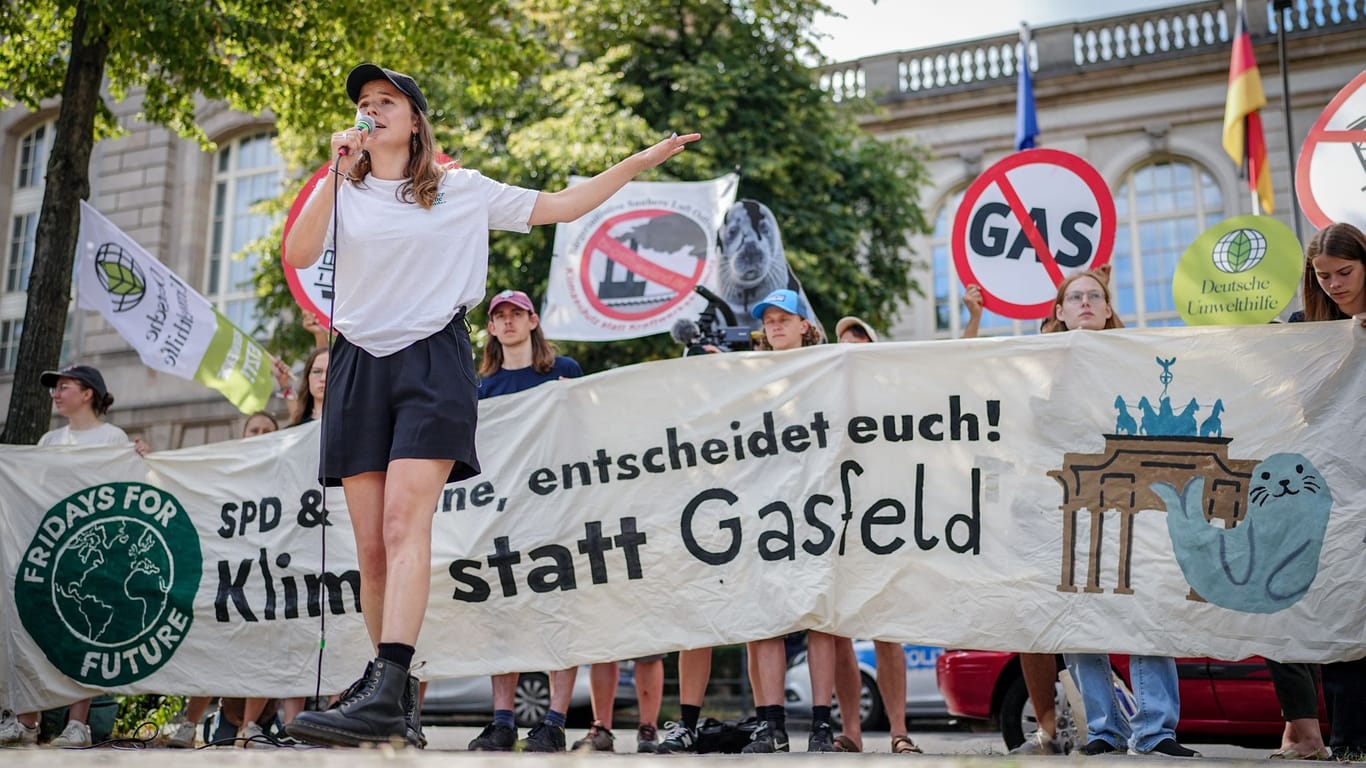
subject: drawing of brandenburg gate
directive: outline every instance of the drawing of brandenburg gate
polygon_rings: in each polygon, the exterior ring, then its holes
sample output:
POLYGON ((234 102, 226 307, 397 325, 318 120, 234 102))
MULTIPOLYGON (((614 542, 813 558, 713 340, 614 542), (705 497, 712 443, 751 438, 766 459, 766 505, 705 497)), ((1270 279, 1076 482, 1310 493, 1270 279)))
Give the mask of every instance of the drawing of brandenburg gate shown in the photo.
MULTIPOLYGON (((1114 593, 1131 595, 1131 558, 1134 517, 1140 510, 1165 510, 1165 505, 1149 487, 1156 482, 1167 482, 1181 492, 1189 481, 1198 476, 1206 478, 1202 506, 1206 520, 1220 520, 1229 529, 1244 519, 1248 485, 1258 460, 1228 459, 1227 452, 1231 438, 1209 437, 1138 436, 1106 434, 1103 454, 1064 453, 1062 469, 1046 472, 1063 486, 1063 529, 1060 592, 1076 592, 1076 543, 1079 512, 1086 509, 1091 515, 1090 543, 1084 592, 1103 593, 1100 583, 1102 545, 1105 540, 1104 513, 1115 509, 1119 514, 1118 578, 1114 593)), ((1200 599, 1192 590, 1190 599, 1200 599)))

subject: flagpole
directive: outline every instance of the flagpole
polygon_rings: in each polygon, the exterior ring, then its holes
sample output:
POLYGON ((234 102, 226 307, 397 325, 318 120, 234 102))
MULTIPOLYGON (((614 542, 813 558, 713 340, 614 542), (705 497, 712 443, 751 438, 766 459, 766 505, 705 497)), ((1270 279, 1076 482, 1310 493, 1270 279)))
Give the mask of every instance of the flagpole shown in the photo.
POLYGON ((1277 37, 1279 64, 1283 91, 1283 105, 1290 176, 1290 189, 1292 200, 1292 208, 1291 215, 1297 239, 1303 243, 1301 218, 1296 186, 1296 176, 1294 136, 1292 126, 1291 99, 1288 74, 1287 54, 1285 39, 1287 12, 1293 10, 1294 0, 1273 0, 1273 8, 1277 14, 1277 37))

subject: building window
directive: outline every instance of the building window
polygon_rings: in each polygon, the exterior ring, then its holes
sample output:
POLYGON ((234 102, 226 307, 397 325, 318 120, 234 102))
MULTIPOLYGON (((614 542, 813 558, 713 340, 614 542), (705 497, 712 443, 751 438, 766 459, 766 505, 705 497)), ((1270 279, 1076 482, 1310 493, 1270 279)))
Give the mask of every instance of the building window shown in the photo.
POLYGON ((16 189, 20 190, 43 187, 48 159, 48 151, 55 136, 55 123, 45 123, 27 134, 20 140, 17 167, 16 189))
POLYGON ((3 274, 0 278, 0 372, 12 372, 16 364, 22 319, 26 308, 28 287, 34 260, 38 220, 41 209, 47 162, 55 133, 55 123, 49 121, 33 128, 19 138, 14 159, 15 175, 11 183, 5 245, 3 253, 3 274))
MULTIPOLYGON (((933 274, 935 321, 935 337, 940 338, 958 338, 970 315, 962 303, 963 285, 956 273, 952 255, 951 239, 954 219, 964 196, 965 188, 950 194, 939 208, 931 238, 931 259, 933 274)), ((984 310, 978 335, 1019 335, 1037 332, 1038 322, 1013 320, 984 310)))
POLYGON ((11 373, 16 369, 20 338, 22 330, 22 320, 0 320, 0 372, 11 373))
POLYGON ((247 332, 255 332, 260 321, 253 277, 256 261, 245 256, 244 251, 252 242, 266 235, 274 222, 273 218, 259 210, 259 205, 280 195, 285 165, 274 149, 275 132, 262 132, 240 138, 223 147, 216 156, 205 284, 205 295, 230 321, 247 332))
POLYGON ((27 291, 35 247, 38 212, 30 212, 13 216, 7 256, 4 289, 5 293, 21 293, 27 291))
POLYGON ((1172 297, 1172 283, 1179 259, 1192 242, 1215 220, 1222 217, 1223 199, 1219 185, 1210 173, 1192 161, 1175 158, 1164 158, 1139 166, 1125 175, 1115 195, 1117 226, 1113 257, 1112 288, 1116 309, 1127 326, 1147 327, 1183 324, 1172 297))

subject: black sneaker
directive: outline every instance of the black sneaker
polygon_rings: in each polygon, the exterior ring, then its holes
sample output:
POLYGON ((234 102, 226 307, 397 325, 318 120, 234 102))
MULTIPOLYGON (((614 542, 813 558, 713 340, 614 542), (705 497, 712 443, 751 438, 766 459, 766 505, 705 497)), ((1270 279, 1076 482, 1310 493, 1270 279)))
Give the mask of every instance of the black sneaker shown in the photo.
POLYGON ((1101 739, 1093 739, 1086 744, 1082 751, 1086 755, 1092 756, 1113 753, 1119 750, 1117 747, 1101 739))
POLYGON ((1130 748, 1129 755, 1160 755, 1172 757, 1191 758, 1198 758, 1202 756, 1199 752, 1183 746, 1170 737, 1161 741, 1147 752, 1139 752, 1130 748))
POLYGON ((697 731, 688 727, 680 722, 668 722, 664 725, 666 730, 664 739, 660 741, 654 751, 661 754, 670 754, 693 753, 697 752, 697 731))
POLYGON ((566 751, 566 741, 564 728, 543 721, 528 731, 528 736, 520 744, 520 751, 544 753, 562 752, 566 751))
POLYGON ((576 751, 614 752, 614 736, 610 730, 599 721, 594 721, 584 738, 580 739, 573 743, 572 749, 576 751))
POLYGON ((807 752, 835 752, 835 747, 832 726, 827 722, 813 724, 812 730, 809 736, 807 752))
POLYGON ((645 723, 638 724, 637 735, 637 753, 655 753, 658 749, 658 739, 657 730, 654 725, 645 723))
POLYGON ((468 751, 512 751, 517 741, 517 732, 515 728, 492 723, 486 726, 468 745, 468 751))
POLYGON ((768 721, 760 722, 753 735, 749 744, 742 748, 742 753, 765 753, 790 752, 790 745, 787 733, 783 730, 774 729, 768 721))

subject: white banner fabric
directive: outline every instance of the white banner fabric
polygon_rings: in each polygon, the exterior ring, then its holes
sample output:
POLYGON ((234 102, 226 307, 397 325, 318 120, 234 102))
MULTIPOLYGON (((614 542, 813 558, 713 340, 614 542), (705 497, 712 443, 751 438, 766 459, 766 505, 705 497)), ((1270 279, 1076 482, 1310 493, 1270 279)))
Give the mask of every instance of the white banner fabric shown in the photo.
MULTIPOLYGON (((1324 661, 1364 655, 1366 472, 1360 458, 1366 396, 1366 333, 1346 321, 1283 326, 1078 332, 1024 338, 822 346, 791 352, 697 356, 633 366, 482 402, 478 442, 485 475, 447 488, 434 522, 430 602, 417 653, 429 678, 543 669, 777 636, 802 628, 937 646, 1045 652, 1100 651, 1236 659, 1259 654, 1286 661, 1324 661)), ((251 439, 136 457, 129 447, 63 448, 0 447, 0 562, 4 577, 0 697, 20 712, 63 703, 95 691, 284 696, 311 693, 324 618, 323 690, 344 688, 371 653, 359 612, 353 543, 340 490, 328 491, 325 529, 316 485, 317 427, 303 427, 251 439)))
MULTIPOLYGON (((633 338, 668 332, 677 319, 695 319, 708 302, 693 291, 698 284, 710 286, 716 266, 717 235, 727 208, 734 200, 739 179, 733 173, 707 182, 630 182, 600 206, 579 219, 556 226, 550 271, 540 322, 548 338, 581 341, 601 341, 633 338)), ((584 181, 583 177, 573 177, 570 184, 584 181)))

